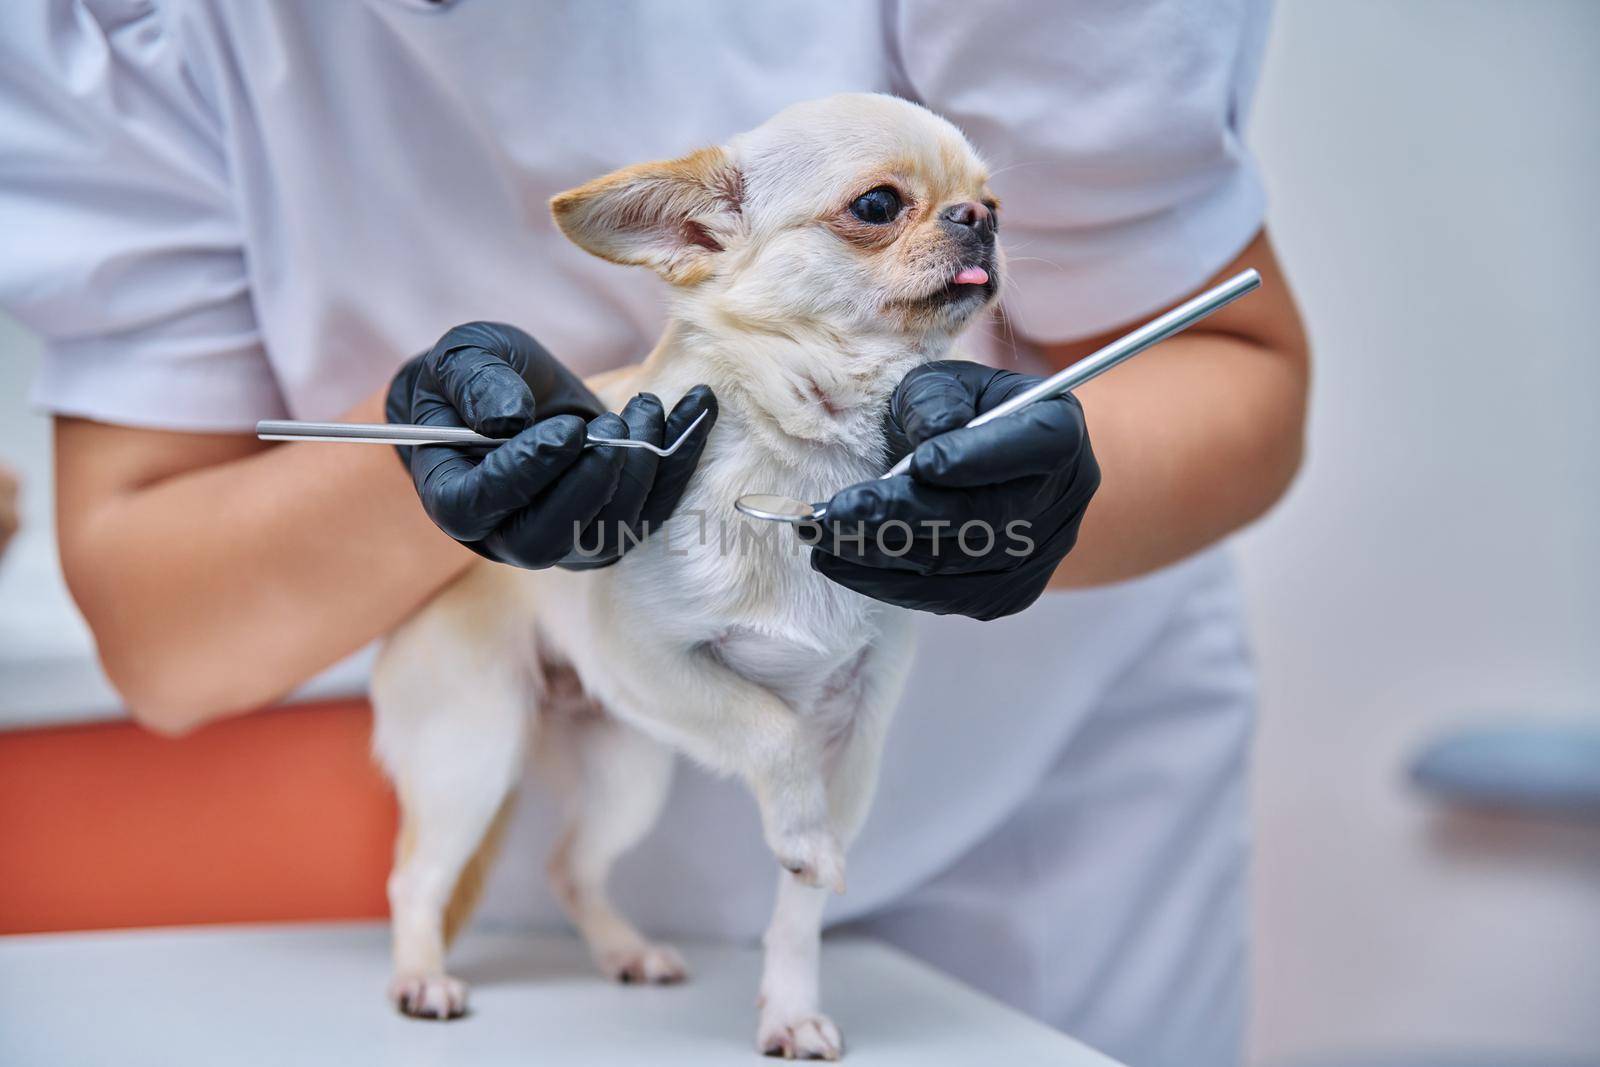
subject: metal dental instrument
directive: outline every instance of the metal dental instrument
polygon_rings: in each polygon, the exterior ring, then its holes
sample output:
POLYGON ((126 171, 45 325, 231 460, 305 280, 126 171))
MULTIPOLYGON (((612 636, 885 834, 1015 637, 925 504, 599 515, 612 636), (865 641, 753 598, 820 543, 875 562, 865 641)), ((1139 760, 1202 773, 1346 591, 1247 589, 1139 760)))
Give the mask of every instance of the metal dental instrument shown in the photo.
MULTIPOLYGON (((277 441, 389 444, 402 446, 427 444, 493 448, 509 440, 488 437, 464 428, 401 424, 330 423, 288 420, 264 420, 257 423, 256 430, 259 440, 277 441)), ((584 447, 607 446, 647 450, 663 458, 671 456, 681 448, 709 412, 703 411, 675 441, 663 447, 645 441, 589 436, 584 447)))
MULTIPOLYGON (((965 427, 976 427, 1011 414, 1038 401, 1058 396, 1078 387, 1197 322, 1260 286, 1262 280, 1256 269, 1248 269, 1172 309, 1004 403, 975 417, 965 427)), ((826 513, 825 503, 811 504, 778 494, 757 493, 740 496, 735 503, 736 510, 752 518, 795 524, 822 520, 826 513)), ((886 479, 908 472, 912 457, 909 453, 879 478, 886 479)))

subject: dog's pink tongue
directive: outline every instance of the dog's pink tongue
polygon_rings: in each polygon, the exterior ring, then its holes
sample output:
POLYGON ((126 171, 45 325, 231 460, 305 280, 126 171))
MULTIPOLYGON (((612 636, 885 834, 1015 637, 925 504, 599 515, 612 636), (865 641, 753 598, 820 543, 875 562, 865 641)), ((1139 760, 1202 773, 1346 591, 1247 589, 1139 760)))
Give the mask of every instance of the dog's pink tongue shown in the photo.
POLYGON ((962 269, 953 279, 953 283, 959 285, 965 284, 978 285, 985 285, 989 280, 989 275, 984 268, 975 266, 962 269))

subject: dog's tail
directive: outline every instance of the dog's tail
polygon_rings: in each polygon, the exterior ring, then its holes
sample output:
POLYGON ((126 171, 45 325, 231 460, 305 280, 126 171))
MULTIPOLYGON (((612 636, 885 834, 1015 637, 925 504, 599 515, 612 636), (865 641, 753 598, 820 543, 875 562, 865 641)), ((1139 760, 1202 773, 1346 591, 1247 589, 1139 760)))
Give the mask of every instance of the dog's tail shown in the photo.
POLYGON ((452 944, 456 936, 469 920, 481 897, 490 870, 499 852, 517 793, 513 789, 503 800, 478 846, 463 868, 444 913, 443 922, 443 936, 447 947, 452 944))
MULTIPOLYGON (((517 794, 514 789, 506 795, 473 853, 461 870, 442 917, 442 929, 445 946, 449 947, 470 918, 480 899, 490 870, 498 854, 517 794)), ((395 867, 399 867, 409 857, 414 839, 413 825, 402 804, 402 815, 397 842, 395 867)))

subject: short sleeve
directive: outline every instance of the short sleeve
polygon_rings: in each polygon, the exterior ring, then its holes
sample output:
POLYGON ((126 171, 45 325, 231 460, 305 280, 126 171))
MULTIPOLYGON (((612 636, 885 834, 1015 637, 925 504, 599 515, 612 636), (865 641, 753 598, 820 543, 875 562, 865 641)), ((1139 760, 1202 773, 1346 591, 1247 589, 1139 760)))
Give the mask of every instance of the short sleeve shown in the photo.
POLYGON ((1241 251, 1262 225, 1266 199, 1256 165, 1240 133, 1257 76, 1271 11, 1264 0, 1230 0, 1201 4, 1172 0, 1038 0, 989 6, 953 0, 900 0, 887 10, 903 91, 961 126, 991 166, 992 186, 1002 202, 1002 237, 1010 260, 1004 306, 1017 332, 1036 341, 1064 341, 1092 335, 1145 316, 1191 292, 1241 251))
POLYGON ((151 0, 50 0, 0 5, 0 223, 7 249, 0 259, 0 304, 45 339, 44 361, 33 397, 46 410, 124 424, 183 429, 245 430, 258 418, 280 416, 285 408, 253 312, 241 227, 231 195, 222 137, 192 70, 185 64, 170 15, 151 0))

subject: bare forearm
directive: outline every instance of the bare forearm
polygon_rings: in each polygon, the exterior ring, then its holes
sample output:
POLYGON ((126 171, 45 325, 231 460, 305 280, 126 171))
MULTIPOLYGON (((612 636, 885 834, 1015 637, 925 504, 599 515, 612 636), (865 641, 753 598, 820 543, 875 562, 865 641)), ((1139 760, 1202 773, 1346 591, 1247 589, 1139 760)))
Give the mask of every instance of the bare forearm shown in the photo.
MULTIPOLYGON (((97 638, 106 671, 140 719, 159 729, 182 730, 207 719, 264 704, 394 626, 474 558, 437 531, 423 514, 409 480, 389 448, 304 445, 263 447, 252 440, 196 435, 197 446, 212 451, 215 464, 166 474, 113 493, 91 492, 92 503, 73 495, 86 481, 62 469, 62 553, 69 583, 97 638)), ((57 436, 90 435, 59 450, 62 464, 101 444, 93 435, 139 432, 67 422, 57 436)), ((348 414, 353 420, 380 421, 380 409, 375 398, 348 414)))
POLYGON ((1244 343, 1230 339, 1198 337, 1174 342, 1140 366, 1130 364, 1120 381, 1103 381, 1081 395, 1103 482, 1082 523, 1078 545, 1057 570, 1053 584, 1068 587, 1101 584, 1135 577, 1194 554, 1259 516, 1281 496, 1298 466, 1301 452, 1299 421, 1289 413, 1298 406, 1298 383, 1244 343))
POLYGON ((0 465, 0 556, 3 556, 8 545, 20 525, 18 510, 19 483, 16 475, 7 467, 0 465))
MULTIPOLYGON (((1304 336, 1285 282, 1263 236, 1221 274, 1225 275, 1245 265, 1261 267, 1266 283, 1261 293, 1219 314, 1209 325, 1171 341, 1079 391, 1103 480, 1081 526, 1078 545, 1058 569, 1052 584, 1061 587, 1095 585, 1132 578, 1192 555, 1259 516, 1283 494, 1300 465, 1309 363, 1304 336)), ((1078 351, 1061 351, 1057 362, 1068 362, 1078 351)))

